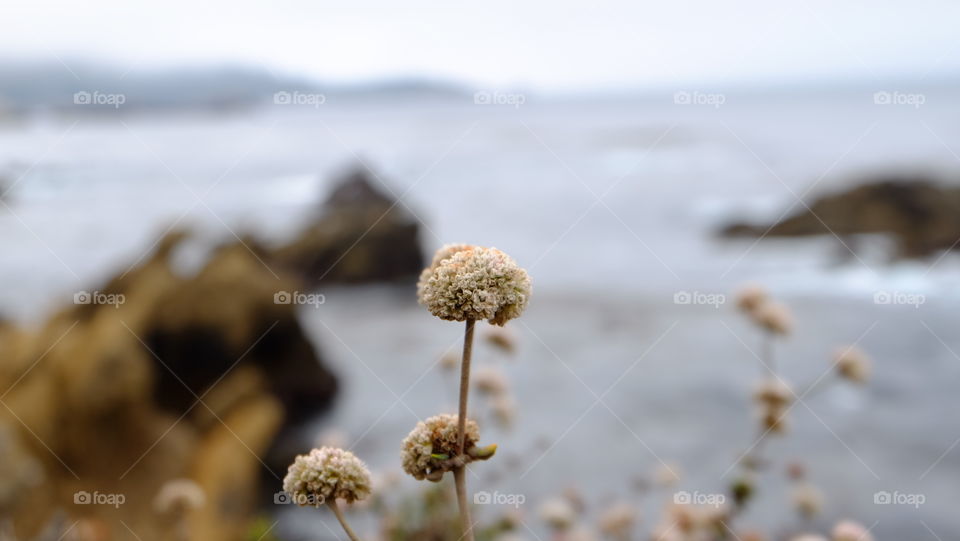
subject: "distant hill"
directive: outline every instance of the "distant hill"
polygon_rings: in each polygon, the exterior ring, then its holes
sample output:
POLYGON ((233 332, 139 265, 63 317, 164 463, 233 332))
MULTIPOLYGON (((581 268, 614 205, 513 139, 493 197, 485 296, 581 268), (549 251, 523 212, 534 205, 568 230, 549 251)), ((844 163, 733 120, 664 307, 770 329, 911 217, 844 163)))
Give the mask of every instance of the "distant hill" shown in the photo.
POLYGON ((389 96, 408 97, 460 97, 467 93, 453 84, 419 80, 389 80, 357 85, 325 85, 307 78, 274 74, 263 68, 227 66, 157 70, 132 69, 128 72, 109 67, 89 64, 71 64, 67 67, 59 63, 30 64, 24 63, 0 63, 0 112, 19 113, 41 110, 75 110, 78 104, 90 105, 90 109, 114 109, 120 100, 125 111, 148 109, 195 109, 228 110, 272 103, 277 92, 323 94, 329 96, 364 98, 389 96))

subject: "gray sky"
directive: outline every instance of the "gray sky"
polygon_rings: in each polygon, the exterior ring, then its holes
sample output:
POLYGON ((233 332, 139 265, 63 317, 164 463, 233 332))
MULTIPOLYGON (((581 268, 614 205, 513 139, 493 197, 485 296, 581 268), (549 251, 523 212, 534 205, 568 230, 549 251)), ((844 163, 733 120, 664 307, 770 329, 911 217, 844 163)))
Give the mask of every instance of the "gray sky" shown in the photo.
POLYGON ((494 0, 481 2, 364 0, 335 3, 312 0, 247 1, 243 0, 168 0, 152 3, 118 0, 79 2, 71 0, 14 0, 5 4, 0 22, 0 56, 6 58, 74 61, 86 59, 114 62, 122 69, 144 69, 161 65, 226 61, 270 66, 282 72, 300 72, 327 80, 351 81, 400 76, 417 76, 456 79, 478 84, 564 91, 625 88, 682 83, 729 84, 756 81, 907 78, 918 81, 960 74, 960 2, 927 0, 889 1, 804 0, 664 1, 655 2, 596 0, 585 2, 494 0))

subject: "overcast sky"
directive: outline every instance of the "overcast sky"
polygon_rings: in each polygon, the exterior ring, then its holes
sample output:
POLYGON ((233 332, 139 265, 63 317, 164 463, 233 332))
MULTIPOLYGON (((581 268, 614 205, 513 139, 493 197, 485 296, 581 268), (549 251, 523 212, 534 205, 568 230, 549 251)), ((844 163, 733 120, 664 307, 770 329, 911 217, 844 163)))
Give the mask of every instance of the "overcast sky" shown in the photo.
POLYGON ((351 81, 407 76, 449 79, 494 86, 566 91, 629 88, 680 83, 729 84, 767 82, 902 78, 927 81, 960 74, 960 3, 955 0, 867 1, 832 0, 634 1, 492 0, 483 2, 362 0, 334 3, 315 0, 280 0, 257 2, 238 0, 167 0, 150 4, 128 0, 80 2, 73 0, 12 0, 4 5, 0 19, 0 56, 9 59, 63 61, 68 64, 84 59, 112 62, 124 70, 185 63, 229 62, 269 66, 281 73, 303 73, 326 80, 351 81))

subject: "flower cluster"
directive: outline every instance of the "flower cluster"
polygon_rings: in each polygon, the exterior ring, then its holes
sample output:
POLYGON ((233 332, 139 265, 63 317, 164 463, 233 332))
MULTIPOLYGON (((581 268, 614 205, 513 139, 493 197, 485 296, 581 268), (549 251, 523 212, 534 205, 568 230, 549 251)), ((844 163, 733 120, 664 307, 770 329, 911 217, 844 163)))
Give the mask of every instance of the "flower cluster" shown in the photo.
POLYGON ((284 490, 292 496, 298 505, 308 505, 319 506, 332 499, 342 499, 350 503, 366 498, 371 492, 370 472, 362 461, 349 451, 331 447, 323 447, 318 449, 313 449, 309 454, 297 456, 294 462, 289 468, 283 482, 284 490))
POLYGON ((434 315, 445 320, 461 321, 472 320, 487 320, 492 324, 501 326, 511 319, 519 317, 528 304, 531 293, 531 281, 525 270, 518 266, 514 260, 498 249, 458 244, 443 247, 436 254, 430 266, 422 272, 418 284, 418 300, 434 315))
POLYGON ((439 481, 445 472, 474 460, 484 460, 491 457, 497 446, 478 448, 479 430, 477 423, 469 418, 466 422, 464 456, 458 456, 458 416, 450 414, 441 414, 419 422, 403 441, 401 447, 402 464, 404 471, 419 480, 427 479, 433 481, 439 481))

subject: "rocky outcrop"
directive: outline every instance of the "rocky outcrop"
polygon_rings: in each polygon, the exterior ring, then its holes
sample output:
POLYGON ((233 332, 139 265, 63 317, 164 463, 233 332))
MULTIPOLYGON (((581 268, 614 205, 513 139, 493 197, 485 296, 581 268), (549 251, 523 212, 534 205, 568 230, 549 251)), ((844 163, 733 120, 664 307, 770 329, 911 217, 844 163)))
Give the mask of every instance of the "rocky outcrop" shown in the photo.
POLYGON ((423 251, 419 239, 419 222, 400 202, 379 188, 380 182, 364 169, 358 168, 339 180, 331 193, 318 212, 316 219, 299 234, 292 242, 273 251, 272 258, 281 267, 300 277, 305 287, 314 288, 325 283, 357 283, 414 280, 424 265, 423 251))
POLYGON ((821 197, 800 212, 773 224, 732 223, 719 232, 724 237, 791 237, 828 234, 832 233, 840 236, 867 233, 887 234, 895 239, 899 257, 913 258, 926 256, 938 251, 956 248, 960 235, 960 187, 940 185, 924 177, 895 177, 876 179, 846 191, 821 197))
POLYGON ((27 537, 37 533, 63 510, 72 519, 83 519, 107 534, 101 538, 155 540, 163 538, 168 525, 158 520, 151 503, 161 486, 170 479, 188 477, 198 482, 207 494, 207 504, 189 517, 196 538, 213 541, 241 539, 258 498, 260 479, 263 474, 278 484, 283 471, 264 466, 278 434, 327 407, 336 390, 336 380, 322 365, 296 318, 296 305, 275 303, 273 295, 293 282, 268 268, 250 240, 218 249, 195 276, 179 276, 171 269, 169 257, 185 236, 174 232, 162 240, 151 258, 109 281, 87 304, 71 305, 53 316, 40 330, 31 332, 8 324, 0 327, 0 403, 0 462, 19 474, 0 478, 0 516, 12 517, 17 531, 27 537))

